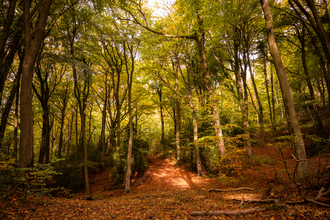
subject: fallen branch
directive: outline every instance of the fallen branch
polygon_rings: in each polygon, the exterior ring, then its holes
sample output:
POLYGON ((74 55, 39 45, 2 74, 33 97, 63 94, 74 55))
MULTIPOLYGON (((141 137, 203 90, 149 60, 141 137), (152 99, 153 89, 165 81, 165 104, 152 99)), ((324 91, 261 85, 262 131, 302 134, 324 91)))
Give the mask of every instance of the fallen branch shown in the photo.
POLYGON ((131 188, 139 186, 141 183, 142 185, 142 183, 145 179, 151 175, 150 173, 144 176, 139 180, 135 183, 134 182, 134 186, 131 188))
POLYGON ((261 212, 266 210, 266 208, 250 208, 252 209, 238 210, 227 210, 209 211, 195 211, 191 212, 191 216, 211 215, 236 215, 245 214, 249 214, 257 212, 261 212))
POLYGON ((324 193, 325 189, 326 188, 322 187, 319 192, 318 194, 314 199, 314 200, 318 200, 319 198, 326 195, 330 193, 330 188, 325 192, 324 193))
POLYGON ((276 199, 250 199, 248 200, 244 199, 244 198, 243 196, 243 200, 235 199, 232 200, 241 201, 241 205, 243 205, 245 203, 276 203, 279 201, 276 199))
MULTIPOLYGON (((242 200, 236 199, 232 199, 236 201, 241 201, 240 205, 242 205, 246 203, 277 203, 281 202, 277 199, 254 199, 246 200, 245 201, 244 196, 242 200)), ((306 201, 305 200, 301 200, 299 201, 284 201, 280 203, 283 204, 292 205, 306 203, 306 201)))
POLYGON ((215 188, 208 191, 211 192, 230 192, 234 191, 247 190, 256 190, 256 188, 244 187, 239 187, 241 188, 229 189, 215 189, 215 188))
POLYGON ((313 199, 306 198, 303 194, 299 184, 296 182, 295 175, 299 162, 301 162, 301 160, 299 160, 293 155, 291 156, 295 159, 296 163, 293 175, 293 180, 295 184, 299 194, 304 200, 304 201, 312 203, 325 207, 330 207, 330 205, 328 204, 322 203, 314 200, 317 198, 318 199, 322 196, 328 194, 330 191, 330 189, 327 191, 323 193, 324 190, 326 190, 322 187, 319 192, 317 196, 313 199))

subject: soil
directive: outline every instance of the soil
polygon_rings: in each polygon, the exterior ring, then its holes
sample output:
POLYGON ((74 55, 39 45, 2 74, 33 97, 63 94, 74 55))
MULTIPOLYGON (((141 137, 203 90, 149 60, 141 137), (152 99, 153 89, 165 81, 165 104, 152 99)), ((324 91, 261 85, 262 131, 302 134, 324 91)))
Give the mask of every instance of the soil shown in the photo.
MULTIPOLYGON (((271 204, 245 203, 241 205, 242 200, 269 198, 276 198, 280 200, 301 200, 294 185, 289 179, 283 160, 285 158, 288 172, 292 173, 294 166, 294 161, 291 157, 292 153, 291 146, 283 144, 282 149, 283 156, 275 146, 268 145, 263 148, 254 148, 256 158, 240 172, 230 177, 223 176, 217 178, 206 174, 202 177, 197 177, 195 173, 183 166, 176 165, 175 160, 170 158, 162 159, 155 155, 148 155, 148 170, 140 177, 132 176, 132 189, 130 193, 124 194, 124 189, 117 189, 112 185, 109 168, 90 176, 91 187, 93 195, 93 200, 89 201, 85 199, 83 192, 70 198, 56 197, 37 197, 25 198, 24 202, 11 199, 12 204, 6 204, 6 210, 2 210, 2 218, 7 219, 330 219, 329 209, 308 203, 300 205, 291 205, 275 207, 271 204), (248 214, 236 215, 204 216, 191 216, 192 211, 231 210, 243 210, 257 207, 265 207, 270 210, 248 214), (229 192, 209 192, 210 189, 231 189, 238 187, 252 187, 257 189, 252 191, 248 190, 229 192)), ((329 164, 329 158, 313 158, 314 164, 321 163, 322 165, 329 164)), ((330 203, 329 198, 324 198, 323 202, 330 203)), ((310 194, 310 198, 316 195, 310 194)))

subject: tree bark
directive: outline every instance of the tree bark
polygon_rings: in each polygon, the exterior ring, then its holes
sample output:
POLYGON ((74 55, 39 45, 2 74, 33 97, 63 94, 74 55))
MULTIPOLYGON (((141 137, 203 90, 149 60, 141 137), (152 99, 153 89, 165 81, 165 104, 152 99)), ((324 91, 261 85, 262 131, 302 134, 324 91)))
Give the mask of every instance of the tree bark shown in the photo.
POLYGON ((14 35, 13 37, 14 39, 10 47, 9 52, 5 52, 5 48, 9 37, 10 35, 10 30, 14 17, 16 6, 16 0, 11 0, 9 6, 7 10, 7 14, 6 18, 3 23, 4 25, 1 32, 0 45, 0 62, 1 66, 0 79, 0 105, 1 107, 2 99, 2 95, 4 87, 8 72, 13 61, 14 56, 17 50, 20 46, 21 45, 17 42, 22 40, 21 39, 22 31, 17 31, 14 35), (8 54, 5 63, 3 63, 6 54, 8 54))
MULTIPOLYGON (((77 109, 79 108, 81 124, 80 130, 82 158, 83 168, 83 174, 85 182, 86 198, 90 200, 92 196, 89 182, 88 169, 88 154, 87 150, 86 129, 86 113, 87 101, 89 94, 90 85, 90 81, 88 74, 86 70, 82 70, 84 75, 83 81, 78 83, 77 68, 73 62, 72 66, 72 70, 74 81, 74 94, 77 101, 77 109)), ((77 27, 74 27, 73 31, 67 30, 68 38, 69 36, 70 50, 70 54, 73 59, 76 59, 75 55, 74 44, 76 37, 77 31, 77 27)))
MULTIPOLYGON (((176 155, 177 163, 180 159, 180 137, 181 121, 180 104, 180 100, 177 94, 176 93, 175 104, 175 110, 176 114, 175 121, 176 119, 175 128, 176 146, 176 155)), ((175 62, 174 69, 173 67, 175 74, 175 89, 178 94, 179 92, 179 87, 178 76, 179 64, 177 59, 175 62)))
POLYGON ((283 101, 284 103, 286 112, 288 116, 288 125, 291 131, 293 136, 292 143, 294 150, 294 152, 299 161, 298 170, 298 178, 302 179, 307 178, 308 174, 308 165, 307 160, 304 143, 296 115, 289 84, 285 72, 285 68, 282 62, 280 54, 275 40, 275 36, 273 28, 273 24, 272 15, 268 4, 268 0, 260 0, 263 9, 266 22, 267 36, 270 48, 270 51, 274 60, 276 70, 279 80, 282 92, 283 101))
POLYGON ((195 35, 195 39, 197 43, 198 47, 199 54, 202 61, 203 73, 204 71, 205 78, 204 78, 207 91, 207 96, 210 101, 213 116, 213 120, 216 138, 217 146, 217 151, 219 159, 220 164, 219 168, 219 172, 220 174, 224 172, 224 162, 223 157, 225 154, 225 147, 224 143, 222 130, 218 110, 217 101, 215 97, 214 96, 214 89, 212 86, 210 81, 211 79, 209 70, 204 46, 205 42, 205 36, 203 24, 203 19, 201 14, 199 10, 197 13, 200 30, 201 37, 200 39, 197 33, 195 35))
POLYGON ((98 148, 102 150, 102 164, 104 164, 105 150, 105 130, 106 120, 107 112, 108 94, 108 88, 107 77, 107 73, 105 73, 105 79, 104 86, 105 94, 103 106, 102 115, 101 133, 99 141, 98 148))
POLYGON ((122 45, 124 46, 124 55, 126 68, 127 76, 128 97, 128 103, 129 123, 129 140, 128 145, 127 164, 126 170, 125 187, 125 193, 130 192, 131 188, 130 184, 131 166, 132 149, 133 141, 133 125, 132 106, 131 108, 132 100, 132 87, 134 68, 134 63, 133 48, 132 44, 131 47, 127 42, 127 46, 130 53, 131 64, 130 71, 129 69, 128 58, 125 52, 126 52, 126 44, 122 45))
POLYGON ((18 116, 19 110, 19 99, 20 93, 19 84, 16 91, 15 112, 15 116, 14 133, 14 144, 13 159, 14 157, 16 164, 17 162, 18 145, 18 125, 19 125, 18 121, 19 115, 18 116))
POLYGON ((2 149, 3 141, 4 134, 6 129, 7 121, 14 99, 20 84, 20 80, 22 71, 22 58, 21 60, 17 74, 16 72, 15 80, 14 80, 12 88, 6 102, 5 107, 3 111, 1 116, 0 133, 0 150, 2 149))
MULTIPOLYGON (((66 113, 67 106, 69 98, 69 87, 66 87, 62 94, 60 94, 60 98, 62 103, 60 107, 61 115, 61 116, 60 135, 59 140, 58 152, 57 157, 60 158, 62 157, 63 141, 63 135, 64 125, 66 113)), ((69 137, 67 138, 72 138, 70 137, 69 137)))
POLYGON ((260 98, 257 86, 254 78, 254 74, 252 69, 251 67, 250 60, 249 63, 249 67, 251 79, 255 93, 255 94, 259 108, 258 114, 259 118, 260 128, 260 146, 263 147, 264 147, 265 138, 264 129, 264 116, 262 103, 260 98))
POLYGON ((310 75, 308 70, 306 58, 306 54, 305 43, 306 45, 305 38, 305 29, 306 28, 302 27, 302 34, 297 27, 297 35, 299 40, 301 44, 302 62, 305 75, 305 79, 310 93, 312 103, 306 103, 307 105, 311 104, 312 106, 312 113, 315 118, 315 131, 323 137, 325 137, 325 131, 323 125, 322 120, 319 114, 319 108, 316 102, 315 97, 310 75))
POLYGON ((193 137, 194 143, 195 159, 197 170, 197 176, 201 176, 203 171, 199 150, 199 146, 197 142, 198 140, 198 127, 197 118, 196 114, 195 107, 192 96, 192 91, 190 81, 190 68, 188 63, 187 56, 186 52, 184 52, 185 58, 185 63, 187 71, 187 81, 183 73, 179 65, 179 67, 180 73, 184 81, 188 95, 189 101, 189 105, 191 109, 192 113, 193 127, 193 137))
POLYGON ((30 12, 31 3, 30 0, 24 0, 24 13, 23 11, 24 20, 25 52, 23 61, 22 76, 21 90, 20 107, 21 127, 20 140, 20 146, 19 167, 22 168, 32 167, 34 155, 33 154, 33 122, 32 99, 33 96, 32 91, 32 82, 34 70, 35 61, 44 37, 45 30, 47 18, 49 13, 49 9, 51 4, 51 0, 44 0, 40 14, 37 23, 37 28, 35 32, 33 42, 32 41, 31 31, 30 12))

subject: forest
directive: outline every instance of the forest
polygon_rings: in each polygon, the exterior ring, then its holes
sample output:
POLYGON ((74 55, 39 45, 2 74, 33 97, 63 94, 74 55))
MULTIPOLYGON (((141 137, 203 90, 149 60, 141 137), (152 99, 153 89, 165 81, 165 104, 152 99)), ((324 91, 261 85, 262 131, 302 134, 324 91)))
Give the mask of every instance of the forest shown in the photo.
POLYGON ((153 0, 1 0, 0 37, 0 219, 238 219, 330 219, 330 56, 330 2, 326 0, 153 0))

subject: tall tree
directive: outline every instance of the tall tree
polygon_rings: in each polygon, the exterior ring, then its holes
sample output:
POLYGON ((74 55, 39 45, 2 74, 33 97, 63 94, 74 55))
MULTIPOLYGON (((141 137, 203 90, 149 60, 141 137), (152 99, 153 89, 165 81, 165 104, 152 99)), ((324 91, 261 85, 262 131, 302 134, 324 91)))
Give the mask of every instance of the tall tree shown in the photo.
MULTIPOLYGON (((129 125, 129 140, 128 144, 127 163, 126 169, 125 188, 125 192, 130 192, 131 188, 130 184, 131 166, 132 149, 133 141, 133 125, 132 104, 132 88, 133 78, 135 63, 135 56, 136 52, 134 51, 134 47, 132 42, 127 42, 123 44, 124 50, 125 67, 127 75, 128 98, 128 103, 129 125)), ((134 39, 134 35, 129 38, 134 39)))
POLYGON ((35 63, 39 50, 44 38, 46 23, 52 0, 43 0, 39 16, 37 21, 36 30, 34 35, 32 38, 31 21, 31 0, 24 0, 24 9, 23 13, 24 21, 24 30, 25 50, 23 62, 22 73, 21 93, 20 104, 20 110, 21 126, 19 156, 19 167, 22 168, 33 167, 33 160, 34 156, 33 151, 33 122, 32 99, 33 94, 32 91, 32 83, 35 63))
POLYGON ((260 0, 266 22, 267 35, 269 46, 270 51, 272 56, 274 60, 274 63, 280 84, 282 93, 283 100, 285 108, 287 115, 287 119, 288 125, 293 136, 292 141, 294 152, 298 160, 298 165, 297 169, 299 178, 302 179, 306 178, 308 175, 308 165, 304 143, 296 115, 289 84, 285 71, 285 68, 282 62, 280 53, 276 44, 274 31, 272 14, 269 7, 268 0, 260 0))

